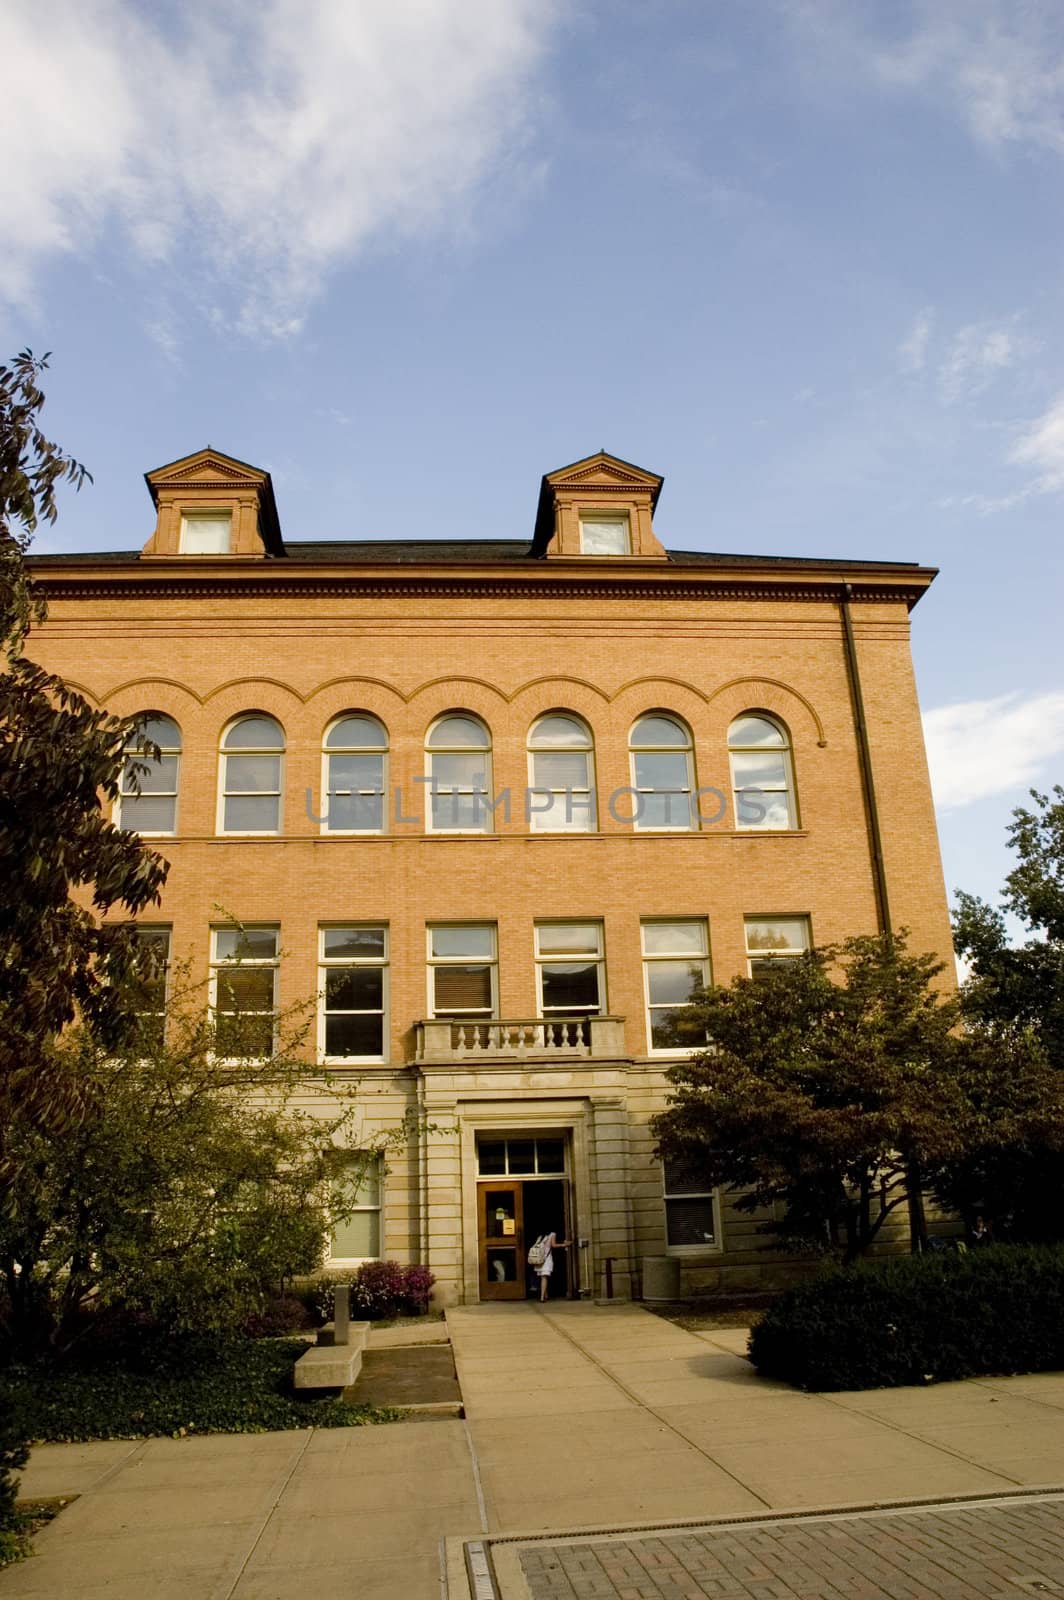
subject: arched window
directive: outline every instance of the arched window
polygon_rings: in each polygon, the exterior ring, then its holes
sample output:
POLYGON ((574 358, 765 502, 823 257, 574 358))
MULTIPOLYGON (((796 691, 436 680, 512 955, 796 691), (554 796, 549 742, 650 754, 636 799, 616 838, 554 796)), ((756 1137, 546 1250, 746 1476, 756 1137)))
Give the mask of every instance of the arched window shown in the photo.
POLYGON ((331 725, 325 736, 323 784, 326 807, 321 829, 330 832, 382 832, 384 819, 385 767, 388 743, 386 730, 376 718, 363 714, 350 714, 342 717, 331 725))
POLYGON ((596 827, 592 736, 583 721, 569 714, 551 713, 541 717, 533 724, 529 737, 529 820, 532 831, 551 832, 594 832, 596 827))
POLYGON ((691 734, 679 719, 660 713, 650 713, 640 718, 633 726, 630 737, 631 780, 639 796, 635 806, 634 827, 639 830, 688 831, 697 826, 693 798, 693 755, 691 734))
POLYGON ((226 729, 222 742, 220 814, 219 825, 221 833, 250 834, 277 834, 281 827, 285 733, 273 717, 253 714, 238 719, 226 729))
POLYGON ((152 711, 140 714, 138 727, 127 740, 125 761, 121 781, 117 820, 123 829, 145 835, 167 835, 176 833, 179 770, 181 749, 181 733, 177 723, 169 716, 152 711), (146 749, 152 745, 159 746, 158 759, 146 749))
POLYGON ((479 718, 463 713, 445 715, 431 727, 427 740, 427 775, 430 781, 428 824, 430 831, 453 832, 490 832, 492 827, 491 790, 491 736, 479 718))
POLYGON ((737 829, 743 830, 788 830, 797 826, 790 741, 782 724, 760 712, 747 712, 733 721, 729 730, 729 754, 737 829))

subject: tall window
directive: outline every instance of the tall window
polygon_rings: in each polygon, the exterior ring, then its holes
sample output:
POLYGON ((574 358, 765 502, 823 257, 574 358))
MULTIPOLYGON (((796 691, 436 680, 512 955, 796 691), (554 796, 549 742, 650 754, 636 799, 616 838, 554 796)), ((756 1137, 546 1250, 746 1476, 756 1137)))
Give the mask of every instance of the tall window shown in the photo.
POLYGON ((427 775, 430 780, 429 811, 429 829, 440 832, 490 832, 492 824, 492 810, 485 801, 491 799, 491 740, 488 730, 478 718, 463 714, 447 715, 432 726, 427 739, 427 775))
POLYGON ((696 1164, 673 1157, 663 1161, 663 1176, 667 1247, 672 1251, 692 1252, 717 1247, 719 1235, 714 1192, 708 1187, 696 1164))
POLYGON ((140 726, 127 740, 117 819, 122 828, 145 835, 166 835, 176 833, 179 768, 181 749, 181 734, 177 723, 170 717, 157 712, 149 712, 142 715, 140 726), (160 754, 157 758, 145 748, 150 745, 158 746, 160 754))
POLYGON ((164 1038, 171 942, 171 931, 170 927, 137 925, 134 930, 136 948, 133 978, 135 989, 135 1008, 142 1036, 146 1043, 161 1047, 164 1038))
POLYGON ((381 1252, 382 1160, 379 1155, 364 1153, 353 1156, 347 1165, 349 1169, 334 1181, 332 1199, 334 1218, 329 1245, 329 1263, 351 1264, 380 1258, 381 1252))
POLYGON ((797 826, 790 744, 782 725, 762 714, 748 713, 736 719, 729 729, 729 753, 737 828, 744 830, 787 830, 797 826))
POLYGON ((552 713, 539 718, 532 727, 529 738, 529 786, 534 795, 529 811, 532 830, 544 832, 594 832, 596 824, 595 811, 592 737, 587 727, 579 718, 559 713, 552 713))
POLYGON ((277 834, 281 829, 283 763, 285 740, 281 725, 270 716, 248 715, 231 724, 222 737, 220 831, 224 833, 251 834, 277 834))
POLYGON ((638 793, 634 826, 638 830, 686 831, 696 827, 695 809, 692 802, 693 780, 692 740, 686 726, 677 719, 660 713, 652 713, 642 717, 635 723, 630 736, 630 751, 632 786, 638 793))
POLYGON ((811 948, 810 925, 808 916, 784 917, 749 917, 745 919, 745 933, 749 975, 755 978, 772 969, 779 960, 799 957, 811 948))
POLYGON ((696 1048, 705 1043, 705 1034, 698 1036, 690 1000, 693 994, 707 984, 709 976, 707 926, 703 918, 672 921, 647 920, 641 923, 648 1040, 651 1052, 668 1052, 696 1048))
POLYGON ((204 511, 187 511, 181 518, 179 548, 180 554, 228 554, 231 546, 232 512, 228 511, 204 511))
POLYGON ((212 967, 211 982, 217 1053, 225 1059, 262 1058, 271 1055, 274 1047, 279 959, 279 929, 275 926, 215 928, 212 934, 212 967))
POLYGON ((349 715, 338 720, 329 728, 324 741, 324 766, 325 816, 322 826, 324 832, 381 832, 383 828, 387 739, 386 731, 377 719, 366 715, 349 715))
POLYGON ((380 925, 320 928, 320 1051, 325 1060, 381 1060, 386 1059, 387 929, 380 925))
POLYGON ((605 1008, 605 981, 602 925, 598 922, 537 924, 535 930, 535 951, 540 1016, 545 1017, 601 1014, 605 1008))
POLYGON ((497 941, 495 925, 455 925, 437 924, 428 928, 429 1004, 432 1016, 477 1019, 490 1019, 497 1015, 497 941))
POLYGON ((600 514, 589 513, 580 517, 580 545, 582 554, 596 556, 627 555, 631 553, 630 525, 627 514, 607 513, 600 514))

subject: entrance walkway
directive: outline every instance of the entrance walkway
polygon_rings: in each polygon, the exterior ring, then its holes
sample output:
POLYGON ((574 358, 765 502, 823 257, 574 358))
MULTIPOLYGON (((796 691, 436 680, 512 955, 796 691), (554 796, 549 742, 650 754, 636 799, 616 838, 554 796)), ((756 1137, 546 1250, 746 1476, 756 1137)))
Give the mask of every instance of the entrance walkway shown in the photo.
MULTIPOLYGON (((172 1600, 305 1600, 310 1593, 359 1595, 359 1600, 440 1600, 440 1540, 448 1537, 450 1600, 466 1600, 465 1555, 479 1540, 498 1552, 497 1572, 512 1554, 513 1597, 612 1593, 609 1585, 560 1585, 559 1565, 590 1573, 602 1557, 566 1531, 595 1529, 639 1550, 610 1552, 610 1561, 654 1564, 654 1540, 625 1538, 634 1525, 660 1525, 666 1565, 704 1535, 675 1525, 735 1517, 765 1525, 772 1512, 964 1496, 998 1497, 1028 1486, 1057 1489, 1064 1485, 1064 1373, 835 1396, 806 1395, 758 1379, 740 1355, 746 1336, 737 1330, 690 1334, 632 1304, 605 1308, 561 1302, 458 1308, 447 1316, 468 1418, 357 1429, 38 1447, 22 1480, 25 1497, 80 1495, 36 1540, 37 1556, 0 1574, 0 1600, 70 1592, 82 1600, 172 1600), (518 1568, 521 1536, 546 1533, 568 1548, 518 1568)), ((1044 1591, 1049 1570, 1033 1546, 1017 1594, 1044 1591)), ((1005 1534, 1018 1561, 1033 1523, 1017 1500, 1019 1520, 1005 1534)), ((699 1595, 672 1574, 661 1593, 699 1595)), ((787 1591, 756 1579, 761 1600, 787 1591)))
POLYGON ((633 1304, 599 1307, 559 1300, 542 1310, 533 1305, 460 1308, 447 1314, 491 1530, 528 1531, 673 1520, 788 1508, 859 1505, 945 1496, 1001 1493, 1026 1485, 1064 1485, 1064 1373, 832 1396, 808 1395, 758 1377, 738 1352, 746 1347, 742 1329, 691 1334, 633 1304))

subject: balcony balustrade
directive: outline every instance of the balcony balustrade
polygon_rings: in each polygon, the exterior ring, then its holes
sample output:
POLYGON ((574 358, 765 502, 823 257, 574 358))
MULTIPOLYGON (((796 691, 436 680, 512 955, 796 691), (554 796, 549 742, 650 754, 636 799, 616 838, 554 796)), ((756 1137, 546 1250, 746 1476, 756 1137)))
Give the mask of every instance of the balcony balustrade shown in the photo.
POLYGON ((417 1022, 417 1061, 433 1062, 474 1060, 484 1062, 534 1059, 609 1058, 624 1054, 623 1017, 578 1015, 525 1019, 471 1019, 437 1018, 417 1022))

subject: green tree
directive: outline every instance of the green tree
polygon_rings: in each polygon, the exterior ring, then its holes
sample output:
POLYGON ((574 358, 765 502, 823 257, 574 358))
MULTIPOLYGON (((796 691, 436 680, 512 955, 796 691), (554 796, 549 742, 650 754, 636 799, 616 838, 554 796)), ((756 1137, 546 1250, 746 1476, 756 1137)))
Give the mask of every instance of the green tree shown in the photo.
POLYGON ((40 431, 39 414, 45 400, 38 380, 47 363, 26 351, 0 370, 0 732, 0 1206, 15 1180, 7 1132, 20 1114, 59 1123, 79 1114, 78 1080, 65 1074, 66 1058, 44 1065, 51 1039, 79 1013, 112 1034, 122 1023, 120 976, 135 956, 130 934, 122 924, 157 898, 168 867, 159 855, 106 819, 100 800, 114 801, 134 723, 99 710, 26 657, 27 636, 45 614, 27 573, 24 556, 37 526, 57 519, 56 489, 64 480, 79 488, 89 474, 40 431), (117 909, 119 926, 104 925, 117 909))
POLYGON ((1057 785, 1049 795, 1031 791, 1036 809, 1017 808, 1007 833, 1019 861, 1006 878, 1000 911, 976 897, 959 892, 954 920, 954 946, 970 970, 962 995, 965 1015, 979 1023, 993 1026, 1030 1028, 1041 1041, 1052 1064, 1064 1069, 1064 789, 1057 785), (1024 943, 1011 944, 1003 911, 1014 915, 1030 933, 1024 943))
POLYGON ((908 955, 904 936, 859 938, 779 962, 756 979, 741 978, 697 996, 689 1024, 710 1045, 668 1071, 672 1086, 668 1108, 652 1123, 660 1154, 698 1173, 703 1184, 739 1190, 739 1209, 775 1208, 776 1217, 765 1227, 791 1242, 831 1251, 850 1262, 869 1250, 889 1217, 902 1205, 911 1210, 916 1248, 923 1242, 919 1197, 932 1175, 959 1150, 965 1098, 957 1067, 957 1004, 935 986, 943 967, 931 957, 908 955))
MULTIPOLYGON (((59 1131, 23 1114, 10 1132, 22 1180, 0 1220, 0 1269, 8 1345, 24 1352, 48 1346, 61 1355, 109 1317, 136 1314, 168 1332, 231 1330, 288 1277, 317 1268, 330 1227, 351 1212, 360 1171, 347 1149, 356 1113, 355 1095, 314 1076, 304 1060, 306 1006, 278 1018, 276 1052, 261 1059, 261 1015, 225 1014, 223 1059, 202 988, 181 975, 162 1031, 153 1007, 113 1046, 92 1022, 78 1022, 53 1044, 52 1055, 83 1087, 83 1111, 76 1123, 59 1131)), ((376 1148, 406 1137, 402 1128, 376 1148)))
POLYGON ((1015 1138, 988 1141, 985 1147, 948 1177, 945 1190, 959 1204, 984 1210, 1017 1237, 1036 1241, 1064 1237, 1064 1156, 1057 1142, 1042 1131, 1031 1075, 1038 1076, 1044 1094, 1059 1093, 1064 1079, 1064 788, 1057 786, 1048 794, 1031 791, 1034 808, 1016 808, 1008 833, 1018 863, 1006 877, 1000 910, 965 892, 958 894, 954 919, 955 947, 970 973, 962 991, 962 1008, 972 1036, 981 1039, 988 1061, 987 1074, 1000 1101, 998 1131, 1014 1126, 1015 1138), (1028 932, 1028 938, 1012 944, 1004 913, 1013 914, 1028 932), (1024 1060, 1003 1073, 1001 1063, 1019 1044, 1024 1060))

